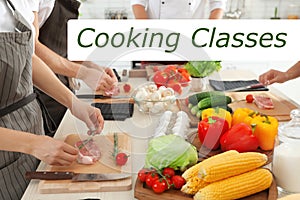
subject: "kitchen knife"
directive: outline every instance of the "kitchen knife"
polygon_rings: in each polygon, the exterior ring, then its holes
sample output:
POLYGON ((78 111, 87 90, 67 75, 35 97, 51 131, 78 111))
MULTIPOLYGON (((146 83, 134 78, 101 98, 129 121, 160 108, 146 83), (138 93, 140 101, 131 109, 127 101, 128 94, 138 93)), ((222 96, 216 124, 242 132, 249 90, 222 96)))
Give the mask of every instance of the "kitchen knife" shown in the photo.
POLYGON ((264 87, 266 86, 260 83, 256 83, 258 84, 254 84, 246 86, 239 87, 227 90, 225 91, 228 92, 232 92, 245 90, 250 89, 251 89, 266 88, 264 87))
POLYGON ((131 176, 130 174, 118 173, 109 173, 105 174, 97 173, 82 173, 66 172, 62 172, 42 171, 37 171, 33 172, 26 172, 25 177, 27 179, 51 180, 72 180, 73 182, 88 181, 108 181, 125 179, 131 176))
POLYGON ((77 96, 76 94, 77 98, 84 99, 127 99, 132 97, 129 96, 107 96, 96 94, 77 94, 77 96))

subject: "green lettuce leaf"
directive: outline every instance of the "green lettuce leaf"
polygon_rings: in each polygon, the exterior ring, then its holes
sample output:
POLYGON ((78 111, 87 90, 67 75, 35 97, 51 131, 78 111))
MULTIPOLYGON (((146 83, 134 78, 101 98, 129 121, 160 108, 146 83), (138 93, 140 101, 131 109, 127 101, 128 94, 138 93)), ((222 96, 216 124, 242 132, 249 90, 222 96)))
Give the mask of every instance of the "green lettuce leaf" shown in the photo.
POLYGON ((179 170, 183 171, 189 166, 196 164, 198 160, 198 156, 197 152, 196 147, 185 141, 182 137, 175 135, 169 134, 171 135, 166 135, 155 138, 150 140, 147 152, 145 164, 146 169, 151 167, 156 169, 161 170, 166 167, 170 167, 176 169, 174 170, 179 170))
POLYGON ((190 62, 186 63, 184 67, 189 73, 192 77, 197 77, 201 78, 206 77, 212 74, 213 72, 218 71, 222 68, 221 63, 220 61, 188 61, 190 62))

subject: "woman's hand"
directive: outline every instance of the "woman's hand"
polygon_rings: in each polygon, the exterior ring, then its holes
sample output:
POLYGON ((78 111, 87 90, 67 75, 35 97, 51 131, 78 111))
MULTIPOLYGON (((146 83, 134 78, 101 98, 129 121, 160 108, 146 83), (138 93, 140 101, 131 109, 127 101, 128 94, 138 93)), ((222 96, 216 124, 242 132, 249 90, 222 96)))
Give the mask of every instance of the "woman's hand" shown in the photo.
POLYGON ((32 144, 32 152, 31 154, 42 161, 50 165, 65 166, 71 165, 77 158, 78 154, 78 150, 74 147, 62 141, 51 138, 53 137, 38 135, 32 140, 34 140, 32 144))
POLYGON ((104 124, 104 120, 102 115, 100 109, 93 107, 90 105, 82 101, 75 97, 73 97, 72 105, 73 106, 69 108, 72 114, 76 117, 84 122, 87 126, 89 130, 88 134, 92 134, 90 133, 96 134, 100 134, 103 128, 104 124))
POLYGON ((289 80, 289 77, 287 72, 283 72, 276 70, 272 69, 267 72, 259 76, 259 80, 262 84, 267 85, 269 85, 275 83, 281 83, 285 82, 289 80))
POLYGON ((112 90, 114 86, 117 82, 117 78, 114 75, 111 69, 108 68, 104 69, 100 69, 90 68, 83 66, 82 66, 79 71, 77 77, 78 78, 84 81, 89 87, 95 91, 101 90, 102 91, 112 90))

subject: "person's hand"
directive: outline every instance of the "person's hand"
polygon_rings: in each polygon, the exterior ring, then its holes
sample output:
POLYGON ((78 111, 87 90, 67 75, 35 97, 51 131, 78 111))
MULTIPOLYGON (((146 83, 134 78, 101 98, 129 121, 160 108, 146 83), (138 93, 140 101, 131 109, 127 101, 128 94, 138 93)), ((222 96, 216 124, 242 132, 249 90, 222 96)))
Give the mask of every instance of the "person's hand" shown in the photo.
POLYGON ((106 73, 107 72, 103 69, 87 68, 89 67, 82 66, 79 71, 77 77, 78 78, 82 80, 92 89, 96 91, 100 90, 103 91, 112 90, 117 81, 113 76, 113 75, 106 73))
POLYGON ((267 72, 259 76, 259 82, 260 82, 265 85, 269 85, 275 83, 281 83, 285 82, 289 80, 288 74, 286 72, 282 72, 277 70, 272 69, 267 72))
POLYGON ((115 85, 118 81, 118 80, 115 74, 111 68, 107 67, 105 68, 104 69, 104 70, 106 73, 107 74, 113 79, 115 85))
POLYGON ((54 139, 52 137, 40 135, 37 135, 34 140, 32 147, 32 152, 31 154, 42 161, 50 165, 65 166, 71 165, 77 158, 78 156, 78 150, 74 147, 62 141, 54 139))
POLYGON ((87 126, 89 130, 88 134, 100 134, 103 128, 104 124, 104 120, 102 115, 100 111, 100 109, 93 107, 90 105, 82 101, 75 97, 74 97, 72 102, 72 106, 70 109, 71 113, 76 117, 84 122, 87 126))

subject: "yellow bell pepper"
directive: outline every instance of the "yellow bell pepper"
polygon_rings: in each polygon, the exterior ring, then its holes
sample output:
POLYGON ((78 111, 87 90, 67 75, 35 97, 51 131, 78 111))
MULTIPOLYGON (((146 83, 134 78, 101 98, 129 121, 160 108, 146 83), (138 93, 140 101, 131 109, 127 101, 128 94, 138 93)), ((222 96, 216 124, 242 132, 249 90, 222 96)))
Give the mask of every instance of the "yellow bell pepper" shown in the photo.
POLYGON ((224 119, 228 122, 229 128, 231 127, 232 119, 231 113, 228 111, 222 108, 217 107, 215 108, 208 108, 202 111, 201 118, 202 119, 208 118, 208 117, 212 116, 216 116, 224 119))
POLYGON ((232 126, 236 124, 243 123, 247 123, 245 124, 251 125, 251 120, 255 117, 259 115, 259 113, 255 111, 248 108, 237 108, 234 112, 232 116, 232 126))
POLYGON ((257 137, 259 144, 260 148, 263 150, 271 150, 274 148, 275 140, 276 137, 278 132, 278 120, 275 118, 270 116, 264 115, 254 117, 251 121, 251 125, 252 125, 254 129, 254 133, 253 134, 257 137))

